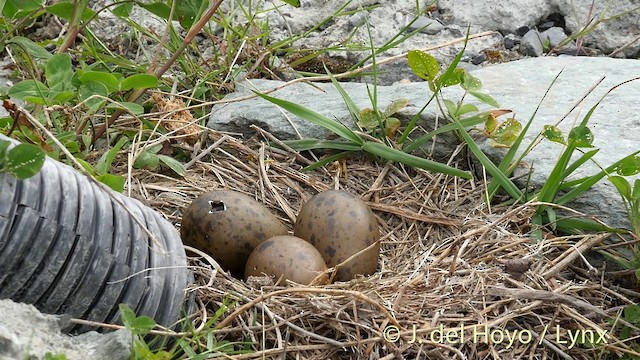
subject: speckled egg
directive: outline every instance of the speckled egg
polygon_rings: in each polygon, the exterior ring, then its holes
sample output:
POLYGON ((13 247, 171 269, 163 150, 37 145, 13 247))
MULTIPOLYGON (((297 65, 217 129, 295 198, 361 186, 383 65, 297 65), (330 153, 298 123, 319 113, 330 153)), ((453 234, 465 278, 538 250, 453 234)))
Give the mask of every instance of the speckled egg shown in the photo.
MULTIPOLYGON (((265 241, 256 247, 250 255, 246 265, 245 274, 245 279, 251 276, 259 276, 265 274, 269 276, 273 276, 275 281, 282 277, 282 281, 289 280, 298 283, 306 285, 310 284, 314 278, 326 271, 327 267, 321 254, 309 242, 294 236, 285 235, 283 236, 275 236, 265 241)), ((326 274, 317 280, 319 284, 326 283, 328 279, 326 274)))
POLYGON ((332 267, 341 263, 350 257, 373 244, 375 245, 347 263, 340 266, 337 271, 335 280, 346 281, 353 279, 357 274, 368 275, 374 273, 377 267, 379 251, 379 228, 373 212, 359 197, 344 191, 332 190, 314 195, 300 210, 294 228, 294 235, 308 241, 319 250, 328 266, 332 267))
POLYGON ((242 277, 248 257, 257 246, 264 241, 274 236, 287 234, 287 230, 283 223, 262 204, 247 195, 231 190, 214 190, 198 197, 190 204, 183 214, 181 224, 181 237, 184 244, 201 250, 212 256, 220 265, 224 269, 239 277, 242 277))

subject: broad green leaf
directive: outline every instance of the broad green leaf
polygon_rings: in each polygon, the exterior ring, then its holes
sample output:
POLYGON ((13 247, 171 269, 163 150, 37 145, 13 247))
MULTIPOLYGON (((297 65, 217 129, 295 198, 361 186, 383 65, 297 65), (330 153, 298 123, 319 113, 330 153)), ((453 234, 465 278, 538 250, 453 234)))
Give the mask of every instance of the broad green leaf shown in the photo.
POLYGON ((509 118, 500 124, 496 129, 493 134, 492 139, 499 144, 509 147, 513 144, 522 131, 522 127, 521 123, 514 118, 509 118))
POLYGON ((63 91, 57 92, 51 91, 49 99, 54 103, 57 104, 63 104, 73 99, 77 96, 77 93, 73 91, 63 91))
POLYGON ((98 174, 104 174, 108 173, 115 158, 124 145, 128 142, 128 138, 123 136, 119 140, 115 145, 101 156, 96 166, 96 170, 98 174))
POLYGON ((615 171, 620 175, 625 176, 629 176, 637 174, 640 172, 640 156, 635 156, 626 159, 618 164, 615 171))
POLYGON ((475 92, 479 91, 482 87, 482 83, 481 83, 480 79, 479 79, 468 72, 464 72, 462 77, 462 81, 461 86, 464 89, 469 91, 470 92, 475 92))
POLYGON ((296 7, 300 7, 300 0, 282 0, 286 3, 292 6, 296 7))
POLYGON ((8 95, 17 99, 26 100, 27 98, 31 99, 35 98, 43 100, 39 103, 44 103, 44 100, 48 97, 49 93, 49 89, 46 85, 39 81, 35 80, 29 79, 20 82, 9 89, 8 95))
POLYGON ((151 3, 149 4, 141 2, 136 2, 136 4, 145 9, 153 14, 162 18, 168 21, 171 13, 171 8, 164 3, 160 2, 151 3))
POLYGON ((146 335, 150 330, 154 328, 156 324, 154 320, 147 316, 143 316, 137 317, 131 308, 125 304, 119 304, 120 315, 122 320, 125 326, 132 334, 137 335, 146 335))
POLYGON ((109 93, 116 92, 119 88, 119 83, 117 78, 112 74, 106 72, 96 71, 84 71, 80 77, 80 81, 84 84, 91 82, 97 82, 103 84, 109 93))
POLYGON ((147 151, 142 151, 138 156, 134 162, 133 167, 140 169, 145 168, 150 170, 154 170, 158 167, 159 163, 159 158, 155 153, 151 153, 147 151))
POLYGON ((351 142, 358 144, 362 144, 363 140, 351 130, 341 123, 326 117, 311 110, 297 104, 284 100, 272 97, 261 93, 255 92, 255 94, 279 106, 297 116, 329 130, 335 134, 351 142))
POLYGON ((5 160, 6 155, 8 150, 9 145, 12 144, 8 141, 2 140, 0 140, 0 170, 5 160))
POLYGON ((183 0, 176 3, 176 14, 178 14, 178 19, 180 23, 183 28, 187 29, 191 28, 193 24, 199 20, 202 14, 206 9, 210 1, 200 0, 183 0))
POLYGON ((563 133, 562 132, 559 128, 553 125, 544 125, 542 134, 545 138, 549 140, 557 143, 566 144, 563 133))
POLYGON ((107 174, 109 173, 96 176, 97 180, 103 183, 116 192, 120 193, 124 190, 124 186, 126 182, 126 177, 119 175, 107 174))
POLYGON ((376 111, 367 108, 360 111, 359 117, 360 119, 357 124, 364 129, 371 130, 379 127, 379 118, 380 114, 376 115, 376 111))
POLYGON ((461 116, 472 112, 476 112, 479 110, 478 109, 475 105, 471 104, 462 104, 458 110, 456 115, 459 116, 461 116))
POLYGON ((27 38, 19 36, 11 37, 7 42, 9 44, 15 44, 19 46, 28 54, 33 57, 37 59, 46 60, 52 57, 52 54, 47 51, 44 47, 34 42, 27 38))
POLYGON ((315 149, 332 149, 350 151, 356 151, 360 150, 360 146, 356 144, 351 143, 342 141, 320 140, 316 139, 303 139, 301 140, 292 140, 282 141, 289 147, 296 151, 305 151, 315 149))
MULTIPOLYGON (((61 2, 45 7, 46 11, 61 18, 65 20, 70 21, 73 15, 74 9, 74 5, 69 2, 61 2)), ((83 11, 81 16, 81 20, 85 21, 91 19, 96 13, 91 8, 85 7, 83 11)))
POLYGON ((407 56, 408 60, 408 64, 413 72, 419 77, 426 80, 433 82, 440 70, 440 65, 434 57, 427 53, 419 50, 410 50, 407 56))
POLYGON ((457 68, 450 73, 446 72, 436 79, 436 83, 440 84, 443 87, 447 87, 459 84, 462 84, 463 78, 467 72, 465 69, 457 68))
POLYGON ((393 136, 400 127, 401 123, 399 119, 392 117, 387 117, 385 121, 385 128, 387 137, 393 137, 393 136))
POLYGON ((164 155, 157 155, 160 161, 161 161, 170 168, 177 174, 183 177, 186 173, 186 169, 182 163, 175 159, 171 157, 164 155))
POLYGON ((487 94, 476 91, 471 91, 470 89, 469 93, 476 98, 482 102, 493 107, 497 108, 500 106, 498 102, 490 96, 487 94))
POLYGON ((8 4, 9 3, 14 6, 17 10, 29 12, 32 11, 39 9, 44 3, 44 0, 8 0, 8 4))
POLYGON ((45 69, 45 75, 47 83, 51 86, 59 85, 63 85, 62 89, 64 89, 64 85, 68 84, 73 76, 73 73, 71 59, 67 53, 63 53, 61 54, 55 54, 47 61, 45 69))
POLYGON ((125 91, 135 89, 154 88, 158 86, 158 80, 155 76, 146 74, 135 74, 137 75, 132 75, 124 79, 120 84, 120 89, 125 91))
POLYGON ((26 144, 19 144, 9 150, 6 155, 6 161, 4 165, 4 171, 8 172, 20 179, 25 179, 33 176, 39 172, 45 160, 45 152, 37 146, 30 144, 26 144))
POLYGON ((460 170, 447 165, 409 154, 383 144, 375 142, 365 141, 362 146, 362 150, 376 156, 389 160, 402 163, 406 165, 448 175, 460 177, 466 179, 471 179, 472 177, 469 172, 460 170))
POLYGON ((593 134, 589 128, 585 126, 577 126, 571 130, 568 136, 570 142, 572 142, 575 147, 592 147, 592 143, 594 138, 593 134))
POLYGON ((156 143, 154 144, 146 147, 145 150, 146 151, 153 154, 157 154, 162 148, 162 143, 156 143))
POLYGON ((632 196, 632 192, 631 187, 629 183, 624 177, 620 176, 610 176, 609 179, 611 183, 615 186, 618 191, 626 200, 630 200, 632 196))
POLYGON ((496 117, 491 114, 489 114, 485 122, 485 132, 491 137, 499 126, 499 122, 496 117))
POLYGON ((386 109, 384 113, 384 117, 388 117, 396 113, 404 108, 409 105, 409 100, 405 99, 399 99, 394 101, 386 108, 386 109))
POLYGON ((458 109, 457 105, 452 101, 447 99, 444 99, 445 108, 446 107, 448 112, 452 117, 457 115, 458 109))
POLYGON ((113 109, 120 109, 125 110, 133 114, 138 115, 143 114, 144 112, 144 107, 141 105, 136 103, 126 102, 118 102, 114 103, 109 103, 106 108, 113 109))
POLYGON ((82 84, 79 89, 79 96, 81 101, 86 101, 86 106, 89 108, 90 112, 95 112, 104 104, 105 100, 98 97, 90 98, 95 95, 100 95, 104 97, 107 97, 109 93, 105 85, 99 82, 91 81, 87 82, 82 84))
POLYGON ((119 17, 128 17, 131 13, 133 9, 133 3, 124 3, 122 4, 117 6, 113 8, 112 8, 111 12, 115 15, 119 17))

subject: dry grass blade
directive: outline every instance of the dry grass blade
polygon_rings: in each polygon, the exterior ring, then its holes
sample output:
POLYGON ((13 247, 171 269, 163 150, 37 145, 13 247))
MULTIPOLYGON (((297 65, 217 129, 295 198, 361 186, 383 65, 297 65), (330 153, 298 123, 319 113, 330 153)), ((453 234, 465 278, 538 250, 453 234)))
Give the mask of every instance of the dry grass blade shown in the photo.
POLYGON ((510 208, 493 207, 488 214, 482 201, 485 187, 476 183, 389 164, 375 164, 369 158, 355 156, 312 173, 300 172, 308 163, 298 153, 271 148, 256 140, 272 136, 261 129, 255 138, 240 141, 227 134, 210 132, 207 142, 217 145, 195 155, 191 170, 180 181, 134 169, 133 182, 147 185, 134 191, 176 223, 187 204, 202 192, 218 188, 228 188, 248 194, 264 203, 291 228, 297 211, 312 195, 336 186, 366 199, 378 219, 382 236, 378 273, 347 282, 321 286, 276 286, 242 281, 208 268, 195 258, 197 281, 191 289, 212 314, 224 304, 234 304, 214 326, 216 341, 249 341, 253 353, 234 355, 234 359, 402 359, 427 358, 490 359, 509 358, 590 359, 607 354, 637 354, 631 340, 615 338, 624 322, 618 319, 621 307, 640 300, 637 293, 608 286, 580 257, 604 239, 605 234, 552 238, 534 244, 528 234, 535 208, 531 203, 510 208), (606 341, 592 346, 564 343, 578 331, 607 332, 606 341), (498 341, 482 336, 473 338, 474 332, 485 328, 497 334, 531 335, 531 341, 498 341), (464 341, 450 342, 430 336, 443 329, 463 334, 464 341))

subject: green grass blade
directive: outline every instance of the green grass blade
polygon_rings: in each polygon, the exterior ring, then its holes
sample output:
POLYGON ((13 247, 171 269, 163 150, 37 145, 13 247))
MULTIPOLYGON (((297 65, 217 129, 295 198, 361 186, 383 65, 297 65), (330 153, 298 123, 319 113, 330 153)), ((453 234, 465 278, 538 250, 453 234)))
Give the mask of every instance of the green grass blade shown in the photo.
POLYGON ((366 141, 362 146, 362 150, 373 155, 389 160, 399 162, 409 166, 420 168, 426 170, 467 179, 473 178, 469 172, 460 170, 441 163, 408 154, 404 152, 380 143, 366 141))
POLYGON ((487 170, 491 176, 493 176, 494 180, 498 182, 513 199, 520 199, 523 195, 520 190, 482 151, 471 137, 460 121, 454 117, 454 122, 467 145, 472 152, 481 163, 487 170))
MULTIPOLYGON (((498 167, 507 177, 510 176, 515 168, 531 150, 537 140, 535 138, 520 156, 517 161, 513 161, 517 152, 521 145, 523 140, 540 108, 544 100, 559 77, 563 73, 560 71, 547 88, 533 113, 514 142, 505 155, 498 166, 498 167)), ((489 202, 500 189, 500 185, 496 180, 492 180, 490 183, 487 191, 489 195, 489 202)))
POLYGON ((562 178, 565 179, 569 176, 576 170, 590 159, 598 152, 599 152, 599 149, 594 149, 585 153, 578 159, 568 166, 562 174, 562 178))
POLYGON ((321 140, 317 139, 304 139, 300 140, 288 140, 282 142, 294 150, 299 151, 303 151, 317 149, 330 149, 350 151, 357 151, 361 149, 360 145, 355 144, 342 141, 321 140))
POLYGON ((327 129, 337 135, 355 144, 361 144, 364 142, 360 137, 347 127, 341 123, 324 116, 300 105, 284 100, 272 97, 261 93, 255 92, 255 94, 275 104, 297 116, 327 129))
POLYGON ((567 203, 573 200, 585 192, 599 181, 605 176, 614 172, 619 164, 632 158, 640 153, 640 150, 625 157, 614 163, 605 169, 592 176, 588 177, 582 181, 574 188, 556 200, 555 203, 562 205, 567 203))
MULTIPOLYGON (((403 150, 408 153, 410 153, 423 145, 432 138, 437 135, 443 133, 449 132, 457 129, 457 125, 454 123, 449 123, 434 130, 410 142, 403 147, 403 150)), ((489 112, 482 112, 484 113, 477 114, 471 117, 460 120, 461 124, 466 128, 480 124, 486 121, 486 118, 489 112)))
POLYGON ((302 172, 306 172, 311 171, 324 166, 332 162, 336 161, 349 154, 353 152, 350 151, 346 151, 344 152, 340 152, 340 153, 329 156, 317 162, 306 167, 301 170, 302 172))
POLYGON ((325 65, 325 70, 331 81, 342 97, 348 109, 355 124, 357 124, 360 120, 360 110, 348 94, 325 65))

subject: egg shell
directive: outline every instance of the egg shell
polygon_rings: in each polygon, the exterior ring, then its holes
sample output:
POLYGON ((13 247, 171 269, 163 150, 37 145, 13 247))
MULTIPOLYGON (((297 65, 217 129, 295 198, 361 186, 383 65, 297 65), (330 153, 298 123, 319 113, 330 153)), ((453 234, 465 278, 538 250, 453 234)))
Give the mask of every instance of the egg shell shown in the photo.
MULTIPOLYGON (((326 271, 327 267, 321 254, 309 242, 294 236, 285 235, 281 236, 276 236, 268 239, 256 247, 249 257, 247 261, 245 272, 245 280, 250 276, 259 276, 265 274, 269 276, 273 276, 276 282, 281 276, 283 281, 287 280, 306 285, 310 284, 312 280, 322 273, 326 271)), ((328 279, 326 275, 319 279, 319 283, 326 283, 328 279)))
POLYGON ((232 190, 216 190, 205 193, 197 198, 188 206, 183 215, 181 223, 181 237, 184 244, 201 250, 212 256, 222 268, 241 278, 243 274, 247 260, 254 248, 267 239, 277 235, 284 235, 288 233, 284 224, 261 203, 246 195, 232 190))
POLYGON ((294 235, 307 240, 320 251, 328 266, 332 267, 341 263, 353 255, 375 243, 375 245, 352 260, 338 268, 335 279, 339 281, 347 281, 353 279, 357 274, 368 275, 374 273, 377 267, 379 251, 379 228, 373 212, 359 197, 344 191, 331 190, 314 195, 301 209, 294 227, 294 235))

